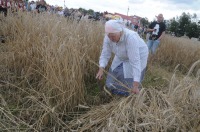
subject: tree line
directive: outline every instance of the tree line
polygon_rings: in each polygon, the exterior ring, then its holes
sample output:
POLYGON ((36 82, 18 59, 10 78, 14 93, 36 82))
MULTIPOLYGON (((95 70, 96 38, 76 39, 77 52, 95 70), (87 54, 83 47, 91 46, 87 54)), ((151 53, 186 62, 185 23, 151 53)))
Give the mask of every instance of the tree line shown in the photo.
MULTIPOLYGON (((173 18, 174 19, 168 20, 163 21, 166 23, 167 27, 167 32, 171 33, 172 34, 177 37, 180 37, 185 35, 189 37, 191 39, 192 37, 200 39, 200 20, 198 18, 196 13, 192 14, 183 12, 181 15, 173 18)), ((101 16, 104 13, 95 12, 95 11, 91 9, 87 10, 83 8, 81 8, 77 9, 85 14, 93 15, 97 13, 99 15, 97 16, 101 16)), ((143 27, 149 27, 147 26, 151 23, 147 20, 149 19, 145 17, 140 20, 141 25, 145 26, 143 27)))
POLYGON ((185 14, 187 13, 183 12, 181 16, 178 17, 178 15, 175 19, 175 17, 168 22, 170 23, 167 23, 167 29, 171 34, 172 32, 175 36, 180 37, 185 35, 189 37, 191 39, 192 37, 196 38, 200 38, 200 19, 199 21, 197 15, 195 12, 192 16, 190 13, 185 14))

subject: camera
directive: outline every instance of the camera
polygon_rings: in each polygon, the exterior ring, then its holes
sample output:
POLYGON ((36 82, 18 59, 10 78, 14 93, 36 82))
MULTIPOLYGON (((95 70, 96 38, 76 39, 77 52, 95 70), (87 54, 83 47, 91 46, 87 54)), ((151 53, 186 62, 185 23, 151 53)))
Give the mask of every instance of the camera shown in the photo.
POLYGON ((155 40, 156 38, 156 34, 152 34, 152 40, 155 40))

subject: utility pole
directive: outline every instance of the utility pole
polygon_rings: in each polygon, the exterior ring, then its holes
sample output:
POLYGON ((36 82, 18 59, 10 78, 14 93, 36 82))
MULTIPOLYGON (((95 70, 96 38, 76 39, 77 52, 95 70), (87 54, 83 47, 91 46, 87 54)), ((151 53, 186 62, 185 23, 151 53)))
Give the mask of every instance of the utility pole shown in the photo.
POLYGON ((64 10, 66 8, 65 1, 65 0, 64 1, 64 10))
POLYGON ((128 6, 127 15, 128 17, 129 8, 128 6))

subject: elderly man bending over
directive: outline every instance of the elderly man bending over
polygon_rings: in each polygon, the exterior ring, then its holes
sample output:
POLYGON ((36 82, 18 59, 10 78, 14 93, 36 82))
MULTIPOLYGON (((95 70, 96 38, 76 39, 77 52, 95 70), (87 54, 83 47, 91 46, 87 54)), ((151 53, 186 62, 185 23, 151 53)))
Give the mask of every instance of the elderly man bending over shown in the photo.
POLYGON ((107 88, 114 94, 126 96, 130 95, 130 91, 132 93, 138 94, 139 92, 139 86, 142 81, 144 77, 146 65, 147 65, 148 53, 148 48, 144 41, 141 39, 137 33, 128 29, 123 26, 123 24, 116 20, 110 20, 105 23, 105 32, 106 34, 104 38, 103 47, 100 58, 99 63, 99 70, 96 76, 97 79, 102 79, 104 69, 107 65, 112 53, 112 51, 115 55, 114 59, 113 59, 111 67, 107 76, 106 83, 107 88))

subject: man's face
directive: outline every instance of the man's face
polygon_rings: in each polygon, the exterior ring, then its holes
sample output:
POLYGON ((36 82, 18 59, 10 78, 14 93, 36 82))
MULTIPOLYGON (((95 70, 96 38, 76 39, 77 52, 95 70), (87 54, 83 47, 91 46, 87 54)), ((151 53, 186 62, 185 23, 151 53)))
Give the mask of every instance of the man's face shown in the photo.
POLYGON ((45 4, 44 0, 41 0, 40 2, 43 6, 45 4))
POLYGON ((159 14, 157 17, 157 21, 160 22, 164 21, 163 20, 163 15, 159 14))
POLYGON ((120 32, 116 33, 109 33, 108 35, 109 39, 113 42, 118 42, 120 40, 121 34, 120 32))

